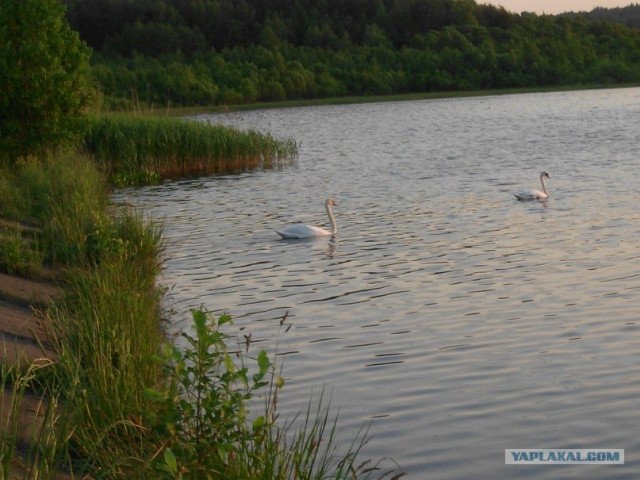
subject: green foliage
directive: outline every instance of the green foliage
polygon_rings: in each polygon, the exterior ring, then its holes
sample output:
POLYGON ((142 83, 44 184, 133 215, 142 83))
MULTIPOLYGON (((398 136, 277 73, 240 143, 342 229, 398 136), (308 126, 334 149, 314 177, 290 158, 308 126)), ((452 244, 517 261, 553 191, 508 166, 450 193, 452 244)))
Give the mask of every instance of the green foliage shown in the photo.
POLYGON ((357 436, 346 453, 340 453, 335 442, 336 422, 329 422, 328 408, 323 410, 321 399, 314 414, 310 406, 300 428, 294 432, 294 420, 279 427, 276 422, 277 395, 285 382, 275 374, 275 367, 263 349, 252 359, 252 367, 247 364, 248 355, 229 351, 228 345, 232 339, 221 330, 224 325, 232 322, 228 314, 217 318, 202 310, 194 310, 193 315, 193 334, 183 333, 184 347, 180 349, 173 344, 166 346, 163 355, 157 358, 165 367, 166 388, 147 388, 145 393, 150 405, 146 419, 159 445, 152 458, 153 478, 213 479, 218 478, 245 480, 334 479, 368 478, 375 473, 381 478, 393 470, 386 472, 367 461, 357 464, 357 456, 367 436, 357 436), (260 415, 250 414, 251 399, 260 394, 266 398, 265 411, 260 415))
POLYGON ((11 228, 5 228, 0 231, 0 271, 10 274, 15 274, 23 276, 28 276, 40 271, 43 265, 43 260, 41 251, 38 247, 35 238, 32 240, 23 237, 19 230, 11 228))
POLYGON ((11 462, 14 457, 18 439, 19 417, 19 407, 31 380, 33 379, 33 372, 28 372, 24 375, 14 366, 6 365, 4 362, 0 367, 0 384, 5 392, 0 399, 0 412, 2 412, 2 424, 0 430, 0 478, 10 478, 11 468, 11 462))
POLYGON ((65 279, 67 295, 48 310, 52 326, 55 350, 60 358, 57 368, 69 394, 65 405, 73 414, 74 431, 70 439, 72 450, 84 461, 83 470, 102 471, 107 479, 130 472, 138 458, 144 458, 148 453, 144 440, 146 435, 138 420, 144 408, 143 389, 159 380, 160 370, 151 360, 163 338, 160 323, 160 293, 155 285, 155 272, 148 272, 133 252, 131 256, 119 255, 106 257, 101 263, 90 268, 71 269, 65 279))
MULTIPOLYGON (((95 213, 93 224, 86 226, 86 237, 73 237, 80 243, 68 250, 80 252, 73 264, 67 268, 62 279, 66 295, 48 307, 52 341, 59 360, 56 368, 67 393, 65 407, 73 419, 73 432, 69 435, 70 449, 83 461, 79 469, 99 473, 102 478, 130 478, 140 460, 148 455, 148 441, 138 419, 146 406, 142 394, 145 387, 156 384, 160 377, 160 369, 151 359, 164 339, 160 319, 161 292, 155 282, 160 269, 161 231, 155 223, 144 221, 140 215, 124 210, 108 213, 104 210, 95 213)), ((64 225, 72 225, 78 221, 69 219, 64 225)), ((79 209, 71 209, 69 213, 75 214, 79 209)))
POLYGON ((68 0, 70 20, 96 49, 93 74, 111 107, 121 107, 137 101, 152 105, 216 105, 347 96, 378 95, 424 92, 640 82, 640 31, 620 24, 586 21, 584 16, 518 15, 490 5, 479 5, 472 0, 387 0, 266 2, 262 0, 245 0, 238 2, 176 2, 165 0, 150 0, 143 6, 129 0, 115 0, 107 5, 97 0, 68 0), (113 21, 99 22, 89 8, 95 2, 100 4, 100 15, 113 21))
POLYGON ((0 238, 3 266, 6 271, 26 274, 35 273, 43 263, 54 266, 99 262, 101 254, 96 248, 100 227, 110 223, 106 210, 108 203, 108 186, 104 176, 92 161, 85 157, 63 154, 53 156, 49 155, 41 160, 31 157, 18 163, 12 168, 4 168, 0 182, 0 216, 8 219, 28 221, 26 225, 20 226, 16 223, 13 233, 7 232, 0 238))
MULTIPOLYGON (((37 243, 31 247, 65 269, 60 280, 66 294, 47 308, 48 339, 57 356, 57 362, 51 366, 46 384, 52 423, 37 434, 25 478, 54 478, 61 462, 68 462, 67 451, 83 462, 75 468, 95 473, 102 470, 106 479, 111 473, 132 472, 132 466, 149 455, 144 432, 136 421, 146 404, 142 396, 143 389, 160 379, 160 367, 150 360, 164 340, 160 319, 161 292, 156 284, 161 258, 161 229, 134 212, 109 206, 105 177, 87 157, 57 156, 40 161, 32 159, 5 170, 3 178, 8 183, 1 190, 0 206, 11 204, 7 211, 22 219, 29 218, 37 243), (48 473, 34 469, 47 467, 48 473)), ((0 250, 7 245, 15 250, 8 257, 26 253, 25 239, 6 231, 7 241, 0 241, 0 250)), ((15 464, 9 438, 1 460, 15 464)))
POLYGON ((0 98, 0 157, 11 162, 20 156, 39 155, 44 151, 67 143, 77 137, 82 109, 87 105, 90 91, 89 80, 89 50, 80 40, 78 34, 70 29, 60 0, 3 0, 0 4, 0 98))
POLYGON ((130 115, 105 115, 93 119, 85 137, 84 149, 108 169, 112 184, 121 185, 148 183, 164 178, 172 178, 197 174, 224 173, 260 168, 271 168, 294 161, 297 154, 297 146, 293 140, 279 140, 269 135, 251 131, 241 131, 228 127, 201 123, 173 118, 149 117, 137 117, 130 115))
POLYGON ((108 188, 104 177, 96 166, 85 157, 66 155, 48 156, 42 160, 32 158, 17 164, 13 170, 6 172, 13 188, 6 191, 9 208, 2 214, 11 215, 15 218, 30 219, 41 228, 40 242, 49 263, 72 264, 90 260, 88 242, 97 225, 104 221, 106 208, 108 201, 108 188))
MULTIPOLYGON (((147 388, 146 395, 155 404, 154 427, 166 445, 164 455, 154 464, 159 474, 163 472, 173 479, 178 471, 186 478, 229 478, 227 474, 237 468, 234 464, 240 455, 239 449, 251 441, 255 433, 247 418, 247 404, 256 391, 268 385, 266 377, 272 370, 272 366, 264 350, 258 355, 256 372, 250 375, 249 368, 242 363, 237 365, 227 347, 228 337, 220 331, 220 327, 232 320, 227 314, 216 319, 203 311, 193 311, 195 336, 183 332, 182 337, 187 343, 183 351, 172 345, 168 345, 165 350, 164 363, 169 384, 165 392, 147 388)), ((255 421, 254 425, 258 431, 264 426, 264 422, 255 421)))
POLYGON ((583 11, 579 13, 565 13, 561 16, 574 17, 579 15, 589 20, 594 21, 617 23, 623 24, 629 27, 636 28, 640 28, 640 4, 629 2, 628 6, 613 8, 609 8, 597 7, 589 12, 583 11))

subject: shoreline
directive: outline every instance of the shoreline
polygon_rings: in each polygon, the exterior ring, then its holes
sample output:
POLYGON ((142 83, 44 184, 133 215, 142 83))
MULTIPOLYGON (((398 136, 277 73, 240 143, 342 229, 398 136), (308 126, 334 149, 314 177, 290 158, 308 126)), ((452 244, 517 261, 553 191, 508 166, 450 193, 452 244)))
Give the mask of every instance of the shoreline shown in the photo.
POLYGON ((640 84, 591 84, 589 85, 575 85, 544 87, 529 87, 502 89, 454 91, 428 92, 373 96, 352 96, 297 100, 288 100, 273 102, 260 102, 243 104, 199 106, 179 107, 157 107, 151 106, 146 110, 124 110, 124 112, 172 116, 188 116, 209 113, 228 113, 240 111, 317 106, 409 101, 430 100, 457 98, 497 96, 538 93, 546 93, 609 89, 632 88, 640 87, 640 84))

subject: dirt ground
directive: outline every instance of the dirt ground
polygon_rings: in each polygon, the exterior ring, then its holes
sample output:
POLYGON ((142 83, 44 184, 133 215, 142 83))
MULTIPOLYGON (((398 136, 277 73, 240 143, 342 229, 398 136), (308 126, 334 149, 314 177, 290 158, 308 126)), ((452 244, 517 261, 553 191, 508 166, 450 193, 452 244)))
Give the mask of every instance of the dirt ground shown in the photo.
MULTIPOLYGON (((41 307, 59 294, 59 290, 52 281, 44 280, 35 281, 0 273, 0 352, 2 352, 4 364, 14 364, 27 365, 33 362, 43 364, 55 360, 55 356, 48 345, 42 316, 38 312, 41 307)), ((41 398, 25 395, 19 409, 17 446, 20 451, 27 451, 33 432, 38 430, 44 408, 41 398)), ((8 428, 8 412, 11 401, 11 389, 5 389, 0 406, 1 429, 8 428)), ((12 478, 24 478, 24 473, 20 467, 19 462, 15 462, 15 474, 12 478)), ((59 478, 68 478, 64 473, 59 478)))
POLYGON ((0 274, 0 338, 5 362, 34 361, 44 358, 53 358, 53 353, 46 348, 46 340, 41 315, 37 314, 38 309, 51 299, 55 298, 58 293, 58 288, 50 281, 35 281, 4 274, 0 274), (39 342, 45 342, 42 346, 39 342))

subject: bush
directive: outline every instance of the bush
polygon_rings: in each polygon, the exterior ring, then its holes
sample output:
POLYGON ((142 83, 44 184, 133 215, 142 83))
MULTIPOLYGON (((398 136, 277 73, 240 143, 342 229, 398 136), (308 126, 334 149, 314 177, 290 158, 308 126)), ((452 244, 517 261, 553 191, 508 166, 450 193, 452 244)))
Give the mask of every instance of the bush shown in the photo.
POLYGON ((83 108, 88 104, 90 96, 89 71, 89 49, 81 42, 77 33, 71 30, 66 20, 64 8, 59 0, 1 0, 0 5, 0 100, 0 157, 11 163, 17 158, 31 154, 40 155, 43 151, 63 145, 77 138, 83 108))
POLYGON ((337 422, 329 422, 328 409, 323 410, 321 398, 315 416, 309 406, 301 429, 292 434, 293 421, 277 426, 276 406, 278 393, 284 382, 263 349, 252 359, 256 363, 251 369, 245 361, 247 354, 228 351, 230 337, 220 329, 232 321, 228 314, 217 318, 200 309, 193 312, 195 337, 183 332, 187 347, 180 351, 174 344, 166 345, 164 355, 158 359, 164 366, 167 383, 164 389, 146 389, 146 395, 151 403, 148 419, 151 429, 157 436, 158 445, 151 463, 155 478, 185 479, 222 478, 233 480, 286 480, 297 478, 312 480, 366 478, 375 474, 382 478, 388 473, 367 461, 356 464, 358 453, 366 441, 366 432, 353 442, 345 453, 339 452, 334 438, 337 422), (266 400, 263 415, 252 415, 248 408, 252 399, 261 392, 266 400))

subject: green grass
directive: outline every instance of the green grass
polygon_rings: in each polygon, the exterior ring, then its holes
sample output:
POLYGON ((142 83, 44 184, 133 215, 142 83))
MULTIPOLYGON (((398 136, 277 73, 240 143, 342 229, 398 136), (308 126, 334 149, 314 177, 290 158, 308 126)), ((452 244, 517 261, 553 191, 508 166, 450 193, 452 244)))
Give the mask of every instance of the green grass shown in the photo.
POLYGON ((104 478, 129 472, 137 458, 145 458, 144 432, 138 420, 145 409, 142 391, 160 380, 160 369, 151 359, 164 339, 159 321, 160 295, 154 284, 155 273, 123 256, 103 262, 91 269, 73 269, 66 277, 67 296, 48 310, 54 332, 54 347, 60 358, 57 368, 72 394, 66 401, 66 407, 73 411, 74 431, 71 440, 72 448, 76 455, 83 459, 82 470, 109 472, 104 478))
POLYGON ((98 225, 106 220, 106 208, 108 204, 108 185, 103 175, 97 167, 85 157, 67 154, 62 156, 48 157, 41 161, 33 159, 19 163, 12 169, 4 169, 0 186, 3 200, 0 204, 0 216, 16 220, 26 220, 40 231, 39 239, 43 253, 45 263, 68 265, 85 261, 89 252, 88 241, 98 225))
POLYGON ((5 226, 0 228, 0 271, 12 275, 19 275, 25 277, 29 277, 33 276, 43 268, 43 258, 42 253, 38 245, 38 240, 36 234, 27 230, 23 231, 21 227, 5 226))
MULTIPOLYGON (((143 388, 159 380, 159 368, 149 360, 164 339, 161 329, 160 303, 163 296, 155 281, 161 267, 162 231, 160 225, 146 221, 135 211, 110 206, 108 186, 104 175, 94 162, 85 157, 70 154, 23 162, 11 169, 5 168, 0 190, 3 194, 0 213, 7 218, 29 220, 30 230, 36 240, 28 245, 23 241, 21 233, 7 231, 0 243, 0 264, 17 274, 31 254, 59 272, 57 279, 65 292, 65 296, 47 308, 50 327, 49 336, 59 360, 53 365, 38 370, 38 376, 28 387, 46 393, 49 399, 61 398, 60 431, 56 431, 56 443, 86 462, 81 468, 100 470, 100 461, 87 455, 83 443, 100 444, 96 440, 106 433, 127 439, 127 446, 117 450, 100 443, 104 452, 117 452, 121 458, 132 453, 128 426, 143 408, 141 399, 143 388)), ((36 438, 36 449, 44 446, 36 438)), ((52 461, 59 459, 59 455, 51 454, 52 461)))
POLYGON ((274 168, 294 163, 297 155, 297 144, 292 140, 280 140, 268 135, 252 131, 241 131, 228 127, 166 117, 157 117, 145 115, 137 116, 129 114, 109 114, 93 118, 85 136, 84 149, 104 166, 114 184, 121 185, 152 183, 163 179, 205 174, 229 173, 260 168, 274 168))

